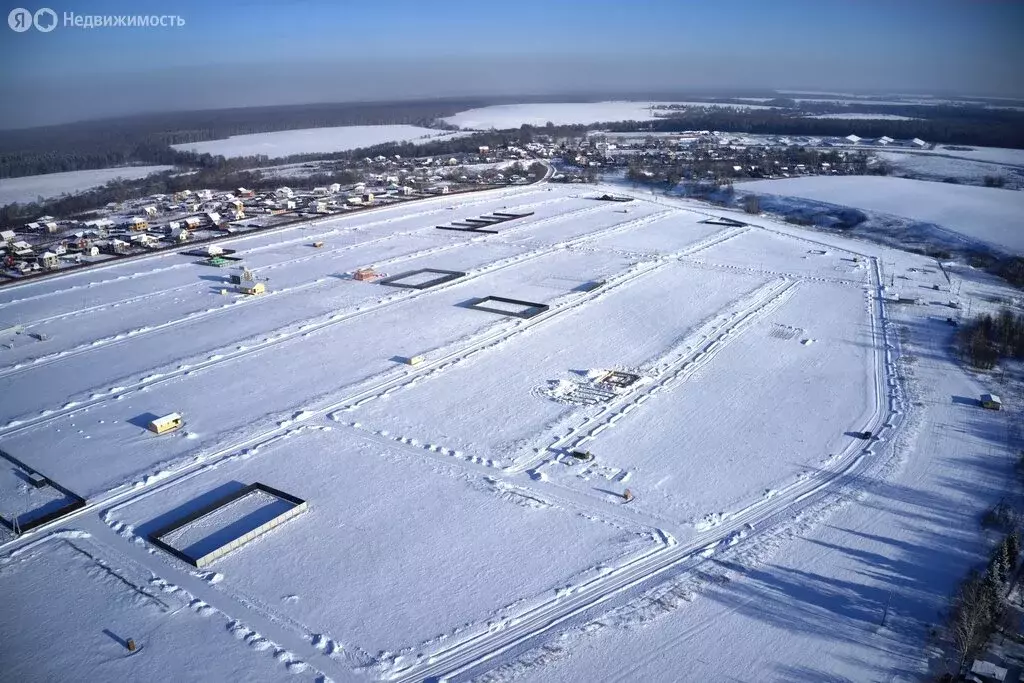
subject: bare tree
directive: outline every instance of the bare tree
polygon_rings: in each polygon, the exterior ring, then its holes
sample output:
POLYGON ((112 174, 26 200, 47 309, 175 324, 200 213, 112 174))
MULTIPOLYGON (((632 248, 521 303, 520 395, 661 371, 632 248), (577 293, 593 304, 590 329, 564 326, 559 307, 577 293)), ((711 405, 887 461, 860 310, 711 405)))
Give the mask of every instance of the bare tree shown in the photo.
POLYGON ((955 599, 951 628, 953 643, 959 658, 956 674, 960 674, 968 658, 986 639, 991 622, 989 600, 981 579, 974 575, 961 584, 955 599))

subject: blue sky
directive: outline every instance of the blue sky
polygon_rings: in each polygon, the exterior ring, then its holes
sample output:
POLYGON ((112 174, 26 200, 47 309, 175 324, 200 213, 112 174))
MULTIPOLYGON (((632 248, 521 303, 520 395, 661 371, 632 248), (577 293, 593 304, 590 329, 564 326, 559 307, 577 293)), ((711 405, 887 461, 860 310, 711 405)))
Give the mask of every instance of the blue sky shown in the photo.
MULTIPOLYGON (((51 0, 56 13, 177 15, 186 19, 184 28, 77 28, 60 25, 51 33, 0 31, 1 85, 19 97, 0 106, 0 126, 70 117, 53 109, 70 105, 79 118, 150 108, 192 108, 239 105, 479 94, 545 94, 569 90, 696 89, 711 87, 936 90, 969 94, 1022 95, 1024 3, 1013 0, 638 0, 614 2, 606 0, 474 0, 356 2, 233 0, 99 0, 91 2, 51 0), (242 83, 246 94, 225 92, 242 83)), ((15 6, 38 10, 37 4, 6 2, 3 17, 15 6)))

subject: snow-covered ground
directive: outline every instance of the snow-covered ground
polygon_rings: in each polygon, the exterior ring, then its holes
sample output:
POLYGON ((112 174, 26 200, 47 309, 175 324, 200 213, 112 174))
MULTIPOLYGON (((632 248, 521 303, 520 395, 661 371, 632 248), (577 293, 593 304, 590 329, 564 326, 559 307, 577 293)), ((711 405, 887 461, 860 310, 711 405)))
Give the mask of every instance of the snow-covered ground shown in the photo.
POLYGON ((40 197, 45 199, 57 197, 63 194, 75 194, 104 184, 118 178, 129 180, 141 178, 153 173, 170 170, 172 166, 135 166, 115 168, 77 171, 11 178, 0 179, 0 206, 16 202, 25 203, 35 201, 40 197))
POLYGON ((1024 194, 1011 190, 960 185, 882 176, 813 176, 796 178, 754 181, 737 185, 738 189, 756 193, 800 198, 883 213, 934 224, 938 229, 956 233, 970 240, 1017 253, 1024 253, 1024 228, 1019 219, 1024 213, 1024 194))
POLYGON ((172 145, 175 149, 231 157, 263 155, 272 158, 277 158, 300 154, 323 154, 367 147, 390 142, 425 141, 432 138, 449 137, 451 133, 410 125, 367 125, 301 129, 232 136, 227 139, 172 145))
MULTIPOLYGON (((644 194, 625 205, 590 198, 624 188, 538 185, 403 204, 230 240, 269 291, 251 299, 232 292, 225 272, 172 252, 0 289, 0 314, 48 339, 0 349, 0 439, 4 450, 89 501, 83 510, 0 545, 0 587, 10 598, 0 618, 6 665, 19 680, 56 679, 74 668, 92 680, 467 680, 482 673, 496 680, 716 680, 727 669, 740 680, 817 680, 926 667, 927 618, 983 545, 970 526, 977 511, 1000 493, 991 463, 1006 440, 984 439, 1020 414, 982 412, 964 401, 984 388, 957 367, 947 351, 946 292, 924 295, 925 305, 895 309, 878 300, 883 282, 914 292, 950 284, 930 259, 683 200, 644 194), (255 481, 300 497, 309 508, 200 571, 147 542, 147 535, 255 481), (420 291, 353 280, 354 270, 369 266, 389 276, 430 267, 465 275, 420 291), (501 210, 534 212, 485 235, 438 230, 436 226, 501 210), (528 319, 473 308, 489 295, 542 304, 528 319), (185 417, 181 430, 158 436, 145 429, 149 419, 174 410, 185 417), (867 632, 884 594, 893 590, 891 632, 867 632), (941 547, 945 536, 964 552, 938 560, 915 546, 941 547), (636 376, 626 387, 602 381, 611 369, 636 376), (747 226, 706 223, 714 214, 740 217, 747 226)), ((167 540, 206 550, 273 517, 277 504, 256 495, 185 528, 167 540)), ((24 508, 25 479, 11 472, 0 478, 0 515, 24 508)), ((967 297, 989 295, 994 284, 967 269, 953 271, 967 297)))
MULTIPOLYGON (((939 148, 936 153, 889 151, 876 152, 875 156, 889 164, 895 174, 924 180, 947 181, 951 179, 961 183, 982 185, 987 177, 1003 178, 1005 188, 1019 190, 1024 189, 1024 165, 1016 165, 997 162, 976 160, 955 156, 956 152, 947 152, 939 148)), ((968 154, 963 151, 958 154, 968 154)))
POLYGON ((837 113, 823 114, 807 116, 806 118, 821 119, 867 120, 898 120, 902 121, 915 120, 919 120, 914 117, 910 117, 899 115, 879 113, 858 113, 853 112, 849 113, 837 113))
POLYGON ((641 121, 652 120, 669 114, 671 110, 652 108, 658 105, 673 105, 691 107, 720 107, 746 109, 764 109, 769 107, 753 104, 737 104, 706 102, 657 102, 613 101, 593 103, 548 103, 497 105, 463 111, 444 119, 448 123, 463 129, 477 130, 518 128, 522 125, 543 126, 548 122, 558 125, 583 124, 632 120, 641 121))

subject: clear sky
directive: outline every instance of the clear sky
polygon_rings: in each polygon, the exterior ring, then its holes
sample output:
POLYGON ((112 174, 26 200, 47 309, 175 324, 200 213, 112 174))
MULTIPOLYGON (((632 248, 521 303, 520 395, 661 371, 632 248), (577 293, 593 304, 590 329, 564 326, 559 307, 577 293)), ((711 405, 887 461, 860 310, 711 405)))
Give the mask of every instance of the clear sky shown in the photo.
MULTIPOLYGON (((562 92, 766 88, 927 92, 1024 96, 1024 2, 1016 0, 515 0, 281 1, 249 0, 47 0, 59 19, 50 33, 0 28, 0 87, 0 127, 18 127, 145 111, 313 102, 479 95, 553 94, 562 92), (185 26, 161 28, 115 27, 86 29, 63 25, 68 12, 84 15, 175 15, 184 18, 185 26)), ((17 6, 34 12, 43 5, 4 0, 3 17, 17 6)))

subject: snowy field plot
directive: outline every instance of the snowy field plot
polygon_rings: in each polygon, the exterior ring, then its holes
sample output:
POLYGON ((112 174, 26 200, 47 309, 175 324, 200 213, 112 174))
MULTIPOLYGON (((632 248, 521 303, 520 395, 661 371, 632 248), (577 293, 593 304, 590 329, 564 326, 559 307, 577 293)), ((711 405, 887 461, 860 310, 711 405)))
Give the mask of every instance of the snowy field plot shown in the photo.
MULTIPOLYGON (((488 294, 547 303, 585 282, 627 269, 627 259, 614 254, 591 255, 557 250, 501 270, 417 293, 365 283, 339 281, 339 286, 375 290, 395 300, 376 310, 346 319, 344 313, 334 313, 317 330, 303 331, 303 326, 254 338, 206 356, 172 361, 172 367, 116 384, 103 383, 105 367, 93 352, 81 375, 67 372, 57 363, 15 375, 20 389, 18 406, 4 405, 4 414, 13 414, 17 407, 43 421, 24 429, 12 424, 4 443, 13 455, 47 473, 82 495, 93 495, 111 486, 157 473, 187 458, 227 448, 254 432, 270 428, 313 407, 341 399, 358 383, 386 372, 397 372, 396 358, 423 354, 458 342, 456 349, 472 343, 471 335, 513 324, 499 316, 460 308, 459 304, 488 294), (156 416, 171 412, 185 414, 185 430, 159 437, 144 428, 156 416), (71 386, 82 392, 82 376, 95 386, 77 401, 65 403, 71 386)), ((110 363, 121 362, 138 370, 139 358, 112 346, 110 363)), ((262 318, 254 314, 245 321, 257 330, 262 318)), ((217 327, 210 335, 230 334, 232 327, 217 327)), ((149 347, 155 355, 168 346, 159 344, 149 347)))
POLYGON ((65 194, 75 194, 104 184, 117 178, 132 180, 144 177, 151 174, 172 169, 172 166, 135 166, 129 167, 75 171, 12 178, 0 179, 0 206, 16 202, 27 203, 36 201, 40 196, 49 199, 65 194))
POLYGON ((925 153, 958 157, 978 161, 1002 164, 1012 166, 1024 167, 1024 150, 1018 149, 987 147, 967 147, 960 149, 955 149, 956 146, 942 145, 925 153))
POLYGON ((851 252, 756 229, 752 229, 730 240, 711 246, 694 257, 695 262, 703 263, 711 267, 724 267, 741 271, 765 271, 800 277, 856 283, 868 282, 868 267, 863 258, 855 262, 855 255, 851 252))
POLYGON ((115 511, 110 523, 127 522, 141 536, 183 512, 204 494, 234 482, 258 480, 308 500, 309 510, 211 565, 223 578, 216 589, 262 603, 266 610, 306 629, 306 636, 318 633, 332 655, 351 665, 385 664, 392 656, 427 650, 485 630, 487 621, 525 611, 538 600, 555 598, 556 591, 592 574, 597 565, 614 566, 623 559, 657 549, 651 533, 545 501, 542 496, 385 444, 363 441, 355 431, 337 427, 329 431, 321 429, 263 447, 249 457, 237 457, 185 482, 115 511))
POLYGON ((850 443, 847 431, 862 429, 874 407, 872 339, 865 292, 857 288, 801 282, 787 302, 717 352, 710 362, 682 381, 657 394, 585 445, 598 457, 597 468, 580 465, 568 469, 557 465, 546 469, 558 483, 593 492, 608 487, 598 470, 619 470, 630 473, 629 482, 638 496, 631 505, 675 519, 693 521, 756 501, 774 488, 789 483, 850 443))
POLYGON ((4 644, 4 679, 14 681, 89 680, 93 681, 246 680, 252 681, 279 680, 289 675, 271 655, 274 650, 260 655, 230 634, 227 617, 212 610, 197 614, 178 594, 165 592, 153 584, 149 572, 107 554, 84 534, 64 531, 65 537, 50 538, 0 565, 0 591, 5 597, 5 608, 0 611, 0 638, 4 644), (133 637, 140 649, 130 655, 124 641, 133 637))
POLYGON ((542 127, 549 121, 556 125, 586 124, 629 120, 644 121, 658 118, 670 112, 665 110, 651 109, 652 105, 666 105, 673 104, 697 107, 721 107, 747 109, 762 109, 769 108, 762 105, 692 102, 647 102, 611 101, 592 103, 547 103, 498 105, 468 110, 447 117, 443 120, 460 128, 477 130, 518 128, 525 124, 542 127))
POLYGON ((969 238, 1019 253, 1024 251, 1024 231, 1018 218, 1024 213, 1024 193, 1003 189, 956 185, 890 177, 856 176, 819 176, 784 179, 754 181, 738 186, 745 191, 802 198, 885 213, 935 224, 941 228, 961 234, 969 238))
POLYGON ((554 422, 568 418, 579 407, 554 400, 545 393, 554 382, 579 378, 592 369, 642 367, 661 358, 692 331, 693 326, 764 282, 762 278, 689 269, 679 264, 672 264, 556 315, 554 319, 502 346, 432 378, 410 383, 407 390, 380 397, 353 411, 336 412, 335 419, 396 439, 410 439, 424 445, 506 464, 535 455, 527 447, 554 422))
POLYGON ((706 239, 718 233, 724 233, 726 226, 700 223, 706 217, 698 213, 681 211, 663 219, 649 223, 628 231, 599 238, 588 245, 603 248, 618 250, 630 253, 655 255, 679 252, 688 246, 706 239))
POLYGON ((301 129, 233 136, 226 139, 171 145, 177 150, 230 157, 263 155, 272 158, 284 157, 297 154, 322 154, 372 146, 389 142, 424 141, 429 138, 451 137, 451 133, 410 125, 372 125, 368 126, 349 126, 301 129))

